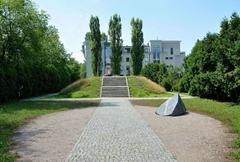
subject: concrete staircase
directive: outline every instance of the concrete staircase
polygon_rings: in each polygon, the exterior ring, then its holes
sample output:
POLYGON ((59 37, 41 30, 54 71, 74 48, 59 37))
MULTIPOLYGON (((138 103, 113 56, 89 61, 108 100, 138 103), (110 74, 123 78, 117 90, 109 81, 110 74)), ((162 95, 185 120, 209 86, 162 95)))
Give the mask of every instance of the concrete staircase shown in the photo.
POLYGON ((127 80, 128 79, 124 76, 109 76, 111 77, 104 76, 102 82, 101 98, 102 97, 129 97, 129 90, 127 80))

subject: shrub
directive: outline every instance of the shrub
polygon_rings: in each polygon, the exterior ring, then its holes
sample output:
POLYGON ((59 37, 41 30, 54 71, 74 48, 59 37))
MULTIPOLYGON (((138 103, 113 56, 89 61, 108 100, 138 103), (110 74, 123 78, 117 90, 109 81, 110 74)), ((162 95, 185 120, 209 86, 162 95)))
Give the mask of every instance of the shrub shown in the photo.
POLYGON ((240 92, 240 79, 239 81, 240 75, 239 70, 234 70, 234 71, 224 74, 218 71, 212 72, 202 73, 198 75, 195 76, 191 82, 189 92, 192 95, 198 96, 204 98, 216 99, 222 101, 235 101, 239 98, 240 92))
POLYGON ((168 91, 174 90, 178 91, 178 85, 182 74, 182 70, 176 67, 171 66, 167 68, 168 67, 164 64, 156 63, 149 63, 144 67, 142 71, 142 75, 143 75, 149 79, 163 86, 168 91))
POLYGON ((158 83, 159 79, 159 74, 158 74, 160 70, 160 64, 158 63, 150 63, 146 65, 142 70, 142 75, 151 80, 157 83, 158 83))
POLYGON ((182 78, 180 78, 178 86, 178 91, 181 92, 188 92, 190 87, 190 84, 193 78, 190 74, 186 73, 185 73, 182 78))
POLYGON ((165 87, 166 90, 168 91, 172 90, 172 85, 170 80, 167 76, 167 78, 164 78, 161 83, 162 86, 165 87))

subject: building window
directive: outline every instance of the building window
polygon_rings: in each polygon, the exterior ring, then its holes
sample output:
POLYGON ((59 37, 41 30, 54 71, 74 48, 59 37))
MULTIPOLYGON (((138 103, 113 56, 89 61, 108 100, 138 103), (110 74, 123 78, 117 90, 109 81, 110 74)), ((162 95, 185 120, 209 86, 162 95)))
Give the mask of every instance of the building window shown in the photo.
POLYGON ((127 57, 126 60, 126 62, 129 62, 129 57, 127 57))
POLYGON ((168 58, 172 60, 173 58, 174 57, 170 57, 168 58))
POLYGON ((168 60, 168 57, 165 57, 166 60, 168 60))
POLYGON ((144 60, 146 62, 150 62, 149 58, 147 57, 145 57, 144 60))
POLYGON ((172 47, 170 53, 171 51, 171 55, 173 55, 174 52, 173 49, 172 47))
POLYGON ((154 48, 153 51, 153 59, 155 59, 159 60, 160 58, 160 48, 156 47, 158 48, 154 48))
POLYGON ((144 49, 144 53, 148 53, 148 48, 146 46, 144 49))
POLYGON ((127 75, 130 75, 130 67, 128 66, 126 66, 127 75))

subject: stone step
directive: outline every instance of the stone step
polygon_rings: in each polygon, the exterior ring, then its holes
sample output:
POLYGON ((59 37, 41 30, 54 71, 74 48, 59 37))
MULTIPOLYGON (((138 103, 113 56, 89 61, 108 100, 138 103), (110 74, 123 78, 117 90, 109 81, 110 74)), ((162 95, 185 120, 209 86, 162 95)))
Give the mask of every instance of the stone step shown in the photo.
POLYGON ((128 97, 128 87, 102 87, 102 97, 128 97))
POLYGON ((126 80, 126 78, 124 77, 104 77, 103 80, 103 86, 126 86, 127 85, 126 80))
POLYGON ((103 78, 102 89, 102 93, 101 97, 128 97, 128 89, 126 77, 116 76, 118 77, 115 76, 111 77, 105 77, 103 78))

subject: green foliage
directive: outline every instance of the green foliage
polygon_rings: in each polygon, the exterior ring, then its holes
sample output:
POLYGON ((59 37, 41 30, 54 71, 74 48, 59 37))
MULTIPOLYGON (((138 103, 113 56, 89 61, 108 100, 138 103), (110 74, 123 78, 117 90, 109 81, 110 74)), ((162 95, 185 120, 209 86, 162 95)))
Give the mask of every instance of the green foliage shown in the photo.
POLYGON ((161 85, 168 91, 169 91, 173 90, 178 91, 179 86, 179 82, 182 74, 182 70, 179 68, 171 66, 167 67, 166 65, 158 63, 148 63, 142 70, 142 75, 155 82, 160 84, 161 85))
POLYGON ((101 35, 101 41, 107 41, 108 39, 107 35, 103 32, 101 35))
POLYGON ((163 79, 161 83, 162 86, 168 91, 170 91, 172 89, 171 80, 170 79, 166 77, 166 78, 163 79))
POLYGON ((91 58, 91 63, 94 76, 100 76, 101 74, 102 54, 101 56, 101 52, 102 51, 101 44, 101 37, 100 26, 98 17, 91 16, 90 21, 89 28, 90 26, 90 40, 91 58))
POLYGON ((189 88, 190 88, 190 84, 191 82, 193 77, 189 75, 189 74, 185 72, 181 79, 179 80, 178 89, 179 92, 188 92, 189 88))
POLYGON ((59 39, 57 28, 48 25, 48 16, 43 11, 39 12, 30 0, 18 0, 14 1, 10 0, 1 0, 0 3, 0 75, 0 103, 8 100, 44 94, 45 93, 56 92, 74 80, 78 79, 79 75, 78 63, 72 59, 69 54, 68 55, 59 39))
POLYGON ((159 82, 159 73, 165 73, 165 66, 158 63, 150 63, 146 65, 142 70, 142 75, 151 80, 157 83, 159 82), (160 70, 161 69, 163 70, 160 70))
POLYGON ((166 72, 161 74, 161 72, 159 78, 164 78, 161 80, 159 80, 159 83, 166 88, 167 91, 178 91, 179 89, 179 83, 180 79, 182 76, 182 69, 177 67, 169 66, 166 71, 166 72))
POLYGON ((69 68, 71 81, 75 81, 79 79, 81 75, 81 71, 82 65, 78 63, 75 59, 71 58, 69 59, 68 68, 69 68))
POLYGON ((91 32, 87 32, 85 35, 85 41, 91 41, 91 32))
POLYGON ((136 21, 133 17, 131 21, 132 31, 132 39, 131 37, 132 45, 131 52, 132 62, 133 74, 135 75, 139 75, 142 69, 142 64, 144 56, 144 41, 142 29, 142 20, 141 20, 137 18, 136 21))
POLYGON ((86 62, 83 63, 79 65, 81 66, 80 69, 80 78, 82 79, 86 78, 86 62))
POLYGON ((13 144, 10 138, 14 134, 15 130, 27 120, 38 116, 55 112, 60 111, 66 110, 74 108, 80 108, 93 106, 97 106, 100 102, 96 100, 97 101, 82 102, 84 101, 73 101, 51 102, 16 102, 8 104, 0 105, 0 133, 0 161, 3 162, 11 162, 16 160, 16 155, 11 152, 9 152, 10 146, 13 144))
POLYGON ((219 75, 218 73, 212 72, 208 72, 206 73, 202 73, 196 76, 191 82, 190 86, 189 93, 193 95, 208 98, 215 98, 219 99, 218 95, 220 95, 222 89, 219 89, 220 85, 217 84, 223 83, 223 78, 221 78, 221 74, 219 75))
POLYGON ((221 29, 219 34, 210 34, 209 32, 203 40, 198 40, 193 48, 191 53, 185 60, 184 66, 185 70, 183 77, 180 82, 179 87, 180 91, 188 91, 192 95, 196 95, 202 97, 210 98, 225 101, 238 101, 240 94, 239 76, 240 60, 240 17, 235 13, 233 13, 230 20, 224 19, 221 24, 221 29))
POLYGON ((122 28, 121 23, 121 19, 119 15, 115 14, 110 18, 108 34, 109 34, 111 46, 112 51, 111 60, 111 66, 113 74, 119 75, 121 71, 120 67, 121 67, 120 61, 121 63, 121 58, 122 50, 121 52, 122 45, 122 41, 121 37, 122 35, 121 30, 122 28))

